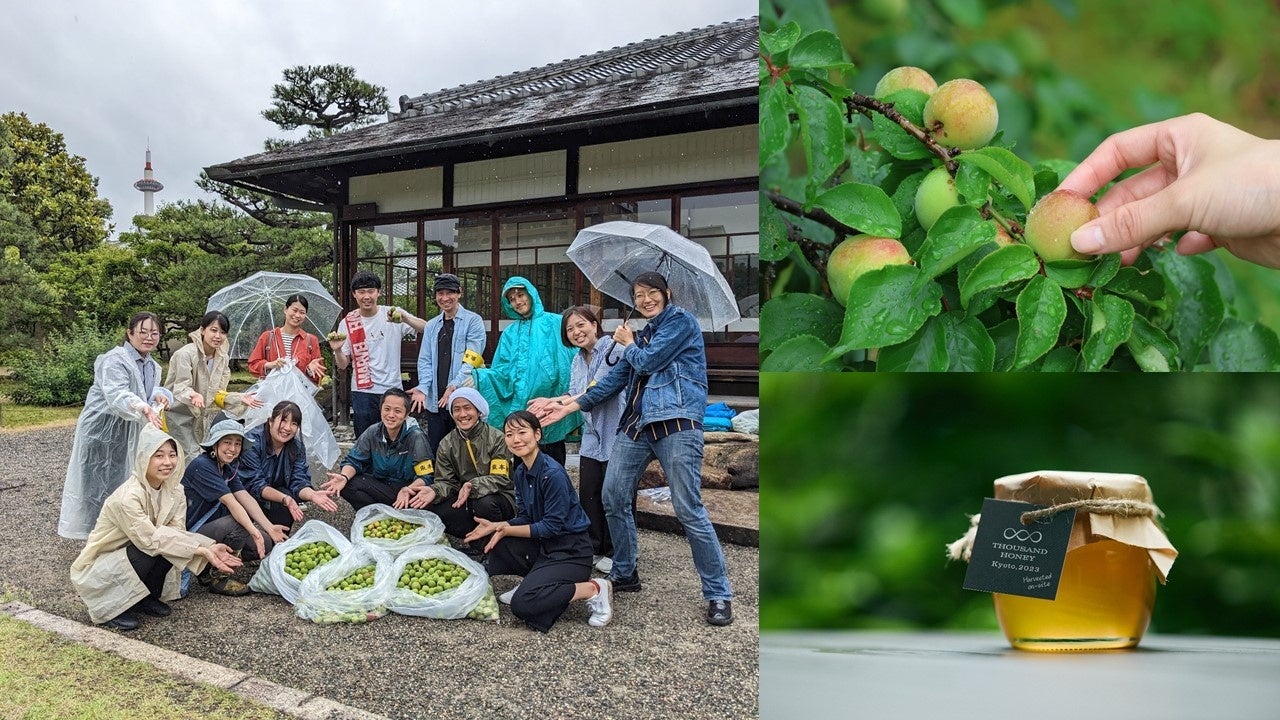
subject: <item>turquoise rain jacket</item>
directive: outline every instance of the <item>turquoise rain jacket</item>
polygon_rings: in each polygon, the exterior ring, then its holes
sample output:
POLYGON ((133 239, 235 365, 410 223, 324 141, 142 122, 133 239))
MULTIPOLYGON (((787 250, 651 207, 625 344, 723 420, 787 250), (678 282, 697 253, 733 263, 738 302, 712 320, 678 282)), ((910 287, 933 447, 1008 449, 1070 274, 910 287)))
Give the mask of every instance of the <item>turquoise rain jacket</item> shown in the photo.
MULTIPOLYGON (((509 279, 503 287, 501 300, 504 313, 515 321, 501 333, 490 367, 473 370, 472 376, 476 388, 489 404, 488 423, 501 430, 506 417, 516 410, 525 409, 529 400, 539 397, 554 397, 568 393, 572 359, 577 350, 563 345, 560 336, 562 318, 559 314, 545 311, 538 291, 526 278, 516 276, 509 279), (529 318, 520 318, 507 300, 506 294, 512 287, 523 287, 531 298, 533 310, 529 318)), ((542 443, 553 443, 561 440, 582 423, 581 413, 575 412, 553 425, 543 428, 542 443)))

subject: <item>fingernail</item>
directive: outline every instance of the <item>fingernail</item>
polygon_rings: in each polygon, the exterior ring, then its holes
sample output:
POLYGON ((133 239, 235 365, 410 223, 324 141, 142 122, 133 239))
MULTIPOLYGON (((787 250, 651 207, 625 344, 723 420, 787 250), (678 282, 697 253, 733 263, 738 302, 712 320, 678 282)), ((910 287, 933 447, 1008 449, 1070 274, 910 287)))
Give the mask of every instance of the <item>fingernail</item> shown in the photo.
POLYGON ((1103 249, 1104 241, 1101 228, 1095 225, 1086 225, 1073 232, 1070 238, 1071 244, 1076 251, 1087 254, 1097 254, 1103 249))

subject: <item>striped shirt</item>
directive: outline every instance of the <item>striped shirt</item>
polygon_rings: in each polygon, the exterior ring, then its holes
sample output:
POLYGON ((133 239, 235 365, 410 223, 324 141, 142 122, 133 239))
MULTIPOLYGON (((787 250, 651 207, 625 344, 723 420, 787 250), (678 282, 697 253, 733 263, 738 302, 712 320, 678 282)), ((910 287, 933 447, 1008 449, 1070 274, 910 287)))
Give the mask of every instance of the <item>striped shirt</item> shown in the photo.
MULTIPOLYGON (((635 389, 628 398, 619 425, 620 431, 634 441, 646 440, 657 441, 677 432, 703 429, 702 421, 683 418, 677 418, 653 422, 643 426, 639 424, 641 416, 641 402, 649 377, 643 374, 635 384, 635 389)), ((638 347, 647 347, 656 332, 651 322, 635 336, 635 342, 638 347)))

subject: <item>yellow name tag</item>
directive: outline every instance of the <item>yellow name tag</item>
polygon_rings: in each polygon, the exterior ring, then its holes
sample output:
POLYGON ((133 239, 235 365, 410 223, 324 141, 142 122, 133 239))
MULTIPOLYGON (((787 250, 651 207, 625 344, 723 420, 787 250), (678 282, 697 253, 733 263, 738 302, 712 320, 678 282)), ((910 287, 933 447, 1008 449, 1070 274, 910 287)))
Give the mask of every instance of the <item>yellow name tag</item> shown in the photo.
POLYGON ((425 460, 418 463, 414 466, 414 471, 416 475, 421 476, 433 474, 433 464, 431 460, 425 460))
POLYGON ((482 356, 474 351, 469 349, 466 349, 463 355, 462 360, 467 363, 478 369, 484 367, 484 361, 482 356))
POLYGON ((509 471, 508 461, 504 459, 493 459, 490 463, 490 467, 489 474, 496 475, 507 476, 509 471))

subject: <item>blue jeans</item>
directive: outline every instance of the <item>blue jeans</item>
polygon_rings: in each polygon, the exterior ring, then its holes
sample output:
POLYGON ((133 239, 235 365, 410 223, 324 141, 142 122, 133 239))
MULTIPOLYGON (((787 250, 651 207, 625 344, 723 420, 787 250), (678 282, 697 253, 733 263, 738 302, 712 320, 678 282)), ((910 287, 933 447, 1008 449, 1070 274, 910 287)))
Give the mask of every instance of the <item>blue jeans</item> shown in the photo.
POLYGON ((603 493, 604 506, 613 545, 613 577, 633 576, 637 568, 638 541, 632 503, 641 474, 652 459, 657 458, 663 470, 670 489, 676 517, 683 527, 691 547, 694 563, 701 580, 704 600, 729 600, 732 596, 722 549, 700 496, 701 474, 704 444, 702 430, 679 431, 657 441, 631 439, 623 433, 617 437, 605 474, 603 493))
POLYGON ((382 397, 382 393, 373 393, 353 391, 351 395, 353 414, 353 427, 357 441, 367 428, 380 421, 380 402, 382 397))

